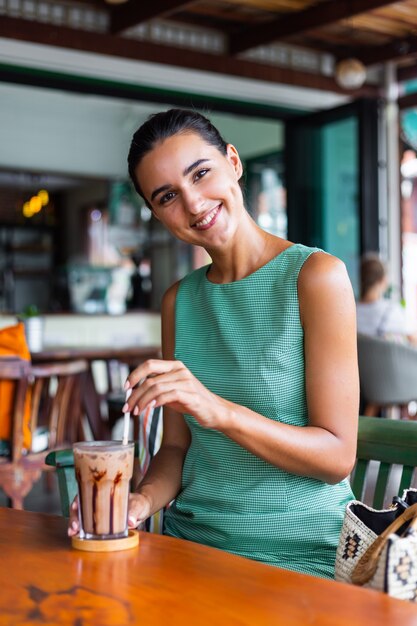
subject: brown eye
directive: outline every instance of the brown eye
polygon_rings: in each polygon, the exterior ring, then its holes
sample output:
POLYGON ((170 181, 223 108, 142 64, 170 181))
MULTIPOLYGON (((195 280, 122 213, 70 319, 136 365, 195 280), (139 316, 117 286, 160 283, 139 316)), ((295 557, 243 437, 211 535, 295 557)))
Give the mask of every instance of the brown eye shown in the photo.
POLYGON ((195 180, 199 180, 205 176, 209 171, 209 169, 201 169, 196 172, 194 178, 195 180))
POLYGON ((169 192, 160 197, 159 204, 161 205, 165 204, 171 200, 175 196, 174 192, 169 192))

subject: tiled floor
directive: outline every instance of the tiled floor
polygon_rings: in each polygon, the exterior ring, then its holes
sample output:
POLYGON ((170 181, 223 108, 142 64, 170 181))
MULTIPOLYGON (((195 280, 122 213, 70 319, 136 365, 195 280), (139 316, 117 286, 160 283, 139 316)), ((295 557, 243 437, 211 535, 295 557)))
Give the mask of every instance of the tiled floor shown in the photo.
MULTIPOLYGON (((44 476, 36 483, 31 491, 25 499, 24 506, 25 510, 41 512, 52 514, 61 515, 60 501, 56 477, 55 475, 51 473, 49 482, 52 486, 52 490, 48 491, 46 482, 44 476)), ((7 498, 4 493, 0 490, 0 506, 8 506, 7 498)))

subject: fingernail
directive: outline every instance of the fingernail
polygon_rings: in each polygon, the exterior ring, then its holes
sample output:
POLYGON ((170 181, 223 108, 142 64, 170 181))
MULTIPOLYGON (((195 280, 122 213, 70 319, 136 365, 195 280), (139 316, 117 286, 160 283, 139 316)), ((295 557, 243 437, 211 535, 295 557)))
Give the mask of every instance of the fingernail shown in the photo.
POLYGON ((75 521, 74 520, 71 524, 71 528, 74 530, 78 530, 78 523, 75 521))
POLYGON ((123 388, 126 392, 130 387, 130 384, 128 380, 127 380, 124 385, 123 388))
POLYGON ((128 519, 128 523, 133 526, 137 526, 136 525, 137 522, 135 517, 131 516, 129 516, 128 519))
POLYGON ((150 408, 154 408, 156 405, 156 400, 153 400, 149 405, 150 408))
POLYGON ((135 407, 133 412, 135 416, 139 415, 139 408, 137 407, 135 407))
POLYGON ((125 403, 122 408, 122 412, 124 412, 128 411, 128 403, 125 403))

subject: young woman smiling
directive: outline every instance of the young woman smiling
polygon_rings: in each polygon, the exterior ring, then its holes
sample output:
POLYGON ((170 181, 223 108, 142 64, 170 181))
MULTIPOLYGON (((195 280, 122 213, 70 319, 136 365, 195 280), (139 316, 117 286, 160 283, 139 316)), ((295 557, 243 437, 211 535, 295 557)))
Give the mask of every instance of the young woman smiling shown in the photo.
POLYGON ((128 158, 130 177, 156 218, 178 239, 205 248, 213 261, 209 266, 196 270, 167 290, 162 305, 163 360, 148 360, 133 371, 125 384, 133 392, 123 410, 138 414, 150 406, 163 406, 164 429, 162 446, 130 502, 129 522, 132 527, 171 502, 165 514, 165 534, 206 544, 273 565, 325 577, 332 577, 337 544, 346 504, 353 497, 347 479, 355 460, 358 406, 355 307, 351 286, 343 263, 329 254, 275 237, 259 228, 245 208, 241 187, 242 166, 236 147, 226 143, 208 119, 193 111, 174 109, 154 115, 134 134, 128 158))

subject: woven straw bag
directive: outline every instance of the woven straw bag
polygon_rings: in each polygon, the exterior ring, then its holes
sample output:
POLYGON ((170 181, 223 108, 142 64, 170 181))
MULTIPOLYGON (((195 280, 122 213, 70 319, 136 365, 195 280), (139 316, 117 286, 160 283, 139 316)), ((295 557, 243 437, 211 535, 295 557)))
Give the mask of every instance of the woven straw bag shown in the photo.
POLYGON ((417 602, 417 489, 408 489, 404 491, 402 499, 396 497, 393 504, 389 509, 377 510, 355 500, 348 504, 345 515, 336 556, 335 575, 336 580, 347 582, 382 591, 396 598, 417 602))

